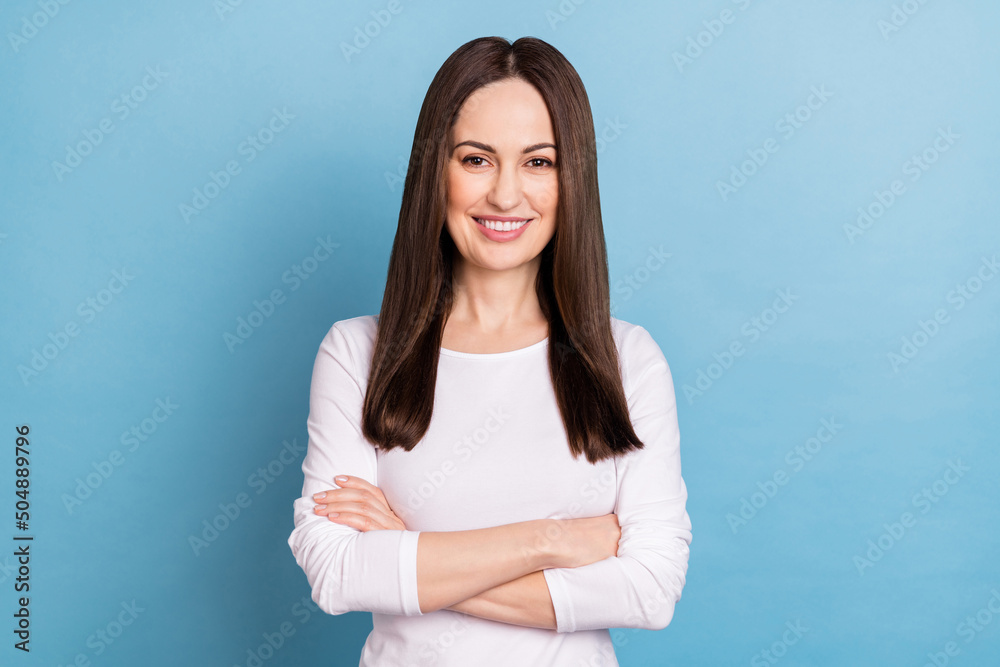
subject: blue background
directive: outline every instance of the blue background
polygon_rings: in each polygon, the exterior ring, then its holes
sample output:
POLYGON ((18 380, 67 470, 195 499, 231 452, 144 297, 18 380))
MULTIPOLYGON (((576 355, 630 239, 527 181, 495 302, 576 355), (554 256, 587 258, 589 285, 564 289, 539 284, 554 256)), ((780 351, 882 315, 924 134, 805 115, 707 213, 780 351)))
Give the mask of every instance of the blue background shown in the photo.
POLYGON ((239 665, 286 622, 294 631, 265 665, 355 665, 372 618, 363 612, 336 617, 308 610, 309 588, 288 547, 292 501, 301 491, 310 373, 319 343, 334 321, 378 312, 417 113, 432 76, 455 47, 478 36, 539 36, 564 52, 587 86, 600 143, 599 168, 615 317, 646 326, 660 345, 674 373, 693 538, 687 585, 670 626, 661 632, 626 630, 614 633, 621 665, 726 665, 782 663, 800 665, 881 665, 998 664, 1000 619, 987 605, 1000 587, 998 325, 999 284, 987 262, 998 255, 1000 9, 994 2, 603 2, 409 3, 350 57, 342 51, 389 2, 245 1, 225 12, 211 1, 58 3, 7 1, 0 12, 0 90, 2 95, 0 249, 3 534, 14 536, 14 426, 31 425, 32 640, 30 657, 13 649, 14 547, 0 549, 5 664, 69 664, 81 653, 95 665, 239 665), (214 540, 197 550, 189 541, 243 492, 251 503, 214 540), (224 338, 277 288, 284 298, 241 345, 224 338), (196 215, 180 213, 231 160, 239 170, 196 215), (103 123, 112 129, 69 171, 53 167, 103 123), (109 645, 96 635, 134 601, 132 623, 109 645), (319 238, 338 245, 327 260, 310 263, 319 238), (845 229, 868 207, 880 216, 864 229, 845 229), (783 313, 769 312, 780 290, 793 297, 783 313), (276 110, 287 115, 280 132, 266 134, 276 110), (271 142, 251 152, 243 142, 257 134, 271 142), (144 440, 121 440, 145 421, 144 440), (177 406, 161 423, 157 400, 177 406), (294 266, 314 269, 294 282, 294 266), (781 119, 799 114, 793 133, 781 119), (911 160, 928 152, 925 171, 911 160))

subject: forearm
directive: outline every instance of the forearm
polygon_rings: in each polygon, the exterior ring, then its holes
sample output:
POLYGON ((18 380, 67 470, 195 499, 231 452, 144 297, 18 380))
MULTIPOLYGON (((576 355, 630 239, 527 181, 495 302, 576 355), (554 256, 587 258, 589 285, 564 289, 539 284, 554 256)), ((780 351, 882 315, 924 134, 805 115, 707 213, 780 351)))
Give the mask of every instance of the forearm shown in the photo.
POLYGON ((545 529, 551 522, 547 520, 534 520, 475 530, 440 532, 420 532, 417 551, 417 586, 421 613, 428 613, 466 600, 488 590, 540 570, 557 565, 552 540, 545 538, 545 529))
POLYGON ((538 570, 508 582, 501 584, 460 602, 451 605, 448 609, 483 618, 515 625, 547 629, 556 629, 556 617, 551 597, 542 571, 538 570))

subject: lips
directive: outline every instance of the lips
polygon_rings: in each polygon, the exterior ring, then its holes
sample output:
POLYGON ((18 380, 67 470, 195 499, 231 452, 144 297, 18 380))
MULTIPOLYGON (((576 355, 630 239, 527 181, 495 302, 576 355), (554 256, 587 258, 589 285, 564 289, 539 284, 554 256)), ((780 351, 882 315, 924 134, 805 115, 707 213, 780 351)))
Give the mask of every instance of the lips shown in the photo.
POLYGON ((511 239, 521 233, 528 225, 532 219, 521 218, 504 220, 495 218, 486 218, 482 219, 473 217, 479 226, 483 228, 484 232, 488 232, 487 236, 493 238, 494 235, 501 235, 506 238, 509 234, 511 239))
POLYGON ((503 220, 500 216, 485 218, 479 218, 474 216, 470 216, 475 220, 482 234, 488 239, 495 242, 505 242, 512 241, 520 237, 533 221, 533 218, 510 218, 503 220), (500 229, 491 229, 490 225, 496 226, 500 229), (511 228, 504 231, 505 225, 511 228), (515 219, 517 222, 510 221, 515 219))

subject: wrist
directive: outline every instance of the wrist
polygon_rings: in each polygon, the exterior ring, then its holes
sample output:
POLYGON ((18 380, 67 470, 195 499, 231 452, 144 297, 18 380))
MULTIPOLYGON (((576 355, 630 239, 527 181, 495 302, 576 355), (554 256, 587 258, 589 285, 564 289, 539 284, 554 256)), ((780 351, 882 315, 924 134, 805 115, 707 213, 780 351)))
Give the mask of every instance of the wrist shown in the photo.
POLYGON ((532 571, 538 571, 551 568, 562 567, 564 558, 562 536, 564 529, 564 522, 551 519, 541 519, 532 522, 529 540, 526 551, 532 571))

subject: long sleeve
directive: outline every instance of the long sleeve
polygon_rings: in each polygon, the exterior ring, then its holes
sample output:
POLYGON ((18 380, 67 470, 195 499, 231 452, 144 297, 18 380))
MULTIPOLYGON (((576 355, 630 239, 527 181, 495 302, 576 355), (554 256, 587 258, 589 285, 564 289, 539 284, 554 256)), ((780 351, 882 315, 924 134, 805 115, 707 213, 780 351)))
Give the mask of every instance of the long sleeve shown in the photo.
POLYGON ((642 450, 633 451, 617 459, 617 494, 615 510, 622 532, 617 555, 582 567, 547 569, 543 571, 555 609, 558 633, 624 627, 658 630, 669 625, 685 582, 691 538, 691 523, 686 509, 687 489, 681 476, 680 441, 672 376, 661 350, 644 327, 634 326, 623 349, 627 400, 634 430, 645 446, 642 450))
POLYGON ((308 420, 308 447, 302 466, 304 477, 302 496, 293 502, 294 528, 288 542, 296 561, 305 573, 312 590, 312 598, 324 612, 331 614, 361 611, 412 616, 421 615, 417 593, 416 559, 419 531, 399 530, 379 530, 363 532, 314 514, 313 493, 338 488, 332 478, 340 474, 358 476, 378 486, 376 449, 361 435, 361 411, 363 396, 350 343, 344 331, 335 323, 320 345, 313 369, 308 420))

